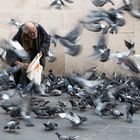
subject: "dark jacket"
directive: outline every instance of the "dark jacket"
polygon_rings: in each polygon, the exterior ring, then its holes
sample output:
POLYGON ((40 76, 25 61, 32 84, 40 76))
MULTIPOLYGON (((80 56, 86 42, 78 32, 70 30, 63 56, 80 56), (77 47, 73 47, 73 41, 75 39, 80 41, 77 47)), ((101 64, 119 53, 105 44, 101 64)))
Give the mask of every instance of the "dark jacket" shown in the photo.
MULTIPOLYGON (((37 30, 38 31, 37 38, 35 39, 33 39, 33 43, 34 47, 29 53, 30 59, 28 62, 28 63, 32 61, 39 51, 42 51, 43 52, 43 56, 40 60, 40 63, 43 67, 44 69, 45 65, 45 56, 46 56, 49 49, 50 43, 50 37, 41 25, 38 25, 37 30)), ((24 88, 29 82, 29 80, 26 76, 26 73, 23 71, 21 70, 19 71, 15 73, 14 72, 14 77, 16 84, 17 84, 21 83, 24 88)), ((9 65, 14 66, 16 60, 20 60, 22 62, 27 62, 27 61, 20 58, 12 51, 10 49, 8 52, 7 50, 6 56, 6 60, 9 65)), ((17 40, 22 46, 22 40, 21 35, 22 37, 22 28, 23 24, 19 29, 15 36, 14 35, 13 40, 17 40)))

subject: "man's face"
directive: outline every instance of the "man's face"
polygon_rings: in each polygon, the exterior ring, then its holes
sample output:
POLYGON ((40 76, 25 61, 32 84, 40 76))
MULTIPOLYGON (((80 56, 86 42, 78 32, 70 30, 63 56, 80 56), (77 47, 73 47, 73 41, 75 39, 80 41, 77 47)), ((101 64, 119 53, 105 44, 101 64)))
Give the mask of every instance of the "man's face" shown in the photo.
POLYGON ((29 29, 27 33, 28 37, 32 39, 38 38, 37 37, 37 28, 35 27, 33 27, 29 29))

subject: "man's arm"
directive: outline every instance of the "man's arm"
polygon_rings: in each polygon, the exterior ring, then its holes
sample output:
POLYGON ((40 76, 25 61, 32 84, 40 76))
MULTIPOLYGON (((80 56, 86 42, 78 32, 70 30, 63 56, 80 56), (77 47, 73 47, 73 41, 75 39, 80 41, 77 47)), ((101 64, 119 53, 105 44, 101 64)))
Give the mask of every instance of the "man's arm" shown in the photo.
POLYGON ((43 55, 47 56, 48 50, 49 52, 50 42, 50 36, 41 25, 38 25, 39 30, 41 37, 40 35, 41 39, 41 44, 39 49, 43 54, 43 55))

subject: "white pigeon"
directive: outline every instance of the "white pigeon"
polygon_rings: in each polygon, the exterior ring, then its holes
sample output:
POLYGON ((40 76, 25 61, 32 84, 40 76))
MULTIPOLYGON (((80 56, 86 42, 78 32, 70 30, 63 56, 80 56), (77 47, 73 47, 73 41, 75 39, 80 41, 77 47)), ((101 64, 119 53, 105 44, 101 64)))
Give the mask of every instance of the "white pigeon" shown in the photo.
POLYGON ((75 126, 78 126, 83 123, 83 122, 87 120, 87 119, 88 118, 79 116, 72 112, 68 113, 61 113, 57 114, 62 118, 65 118, 69 120, 75 128, 75 126))
POLYGON ((4 40, 1 40, 0 44, 0 48, 4 49, 5 50, 10 50, 14 52, 21 58, 29 58, 29 55, 25 50, 20 44, 18 41, 14 41, 10 39, 11 40, 2 39, 4 40))

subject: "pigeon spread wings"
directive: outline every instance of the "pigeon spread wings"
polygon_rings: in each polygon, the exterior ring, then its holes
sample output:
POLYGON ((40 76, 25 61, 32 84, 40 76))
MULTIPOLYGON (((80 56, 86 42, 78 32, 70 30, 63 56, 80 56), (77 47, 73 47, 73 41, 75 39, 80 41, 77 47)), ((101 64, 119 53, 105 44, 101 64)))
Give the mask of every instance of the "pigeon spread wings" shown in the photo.
POLYGON ((65 113, 59 113, 61 114, 57 114, 62 118, 65 118, 73 122, 77 123, 81 122, 80 121, 79 117, 75 114, 74 116, 69 115, 71 114, 65 113))

